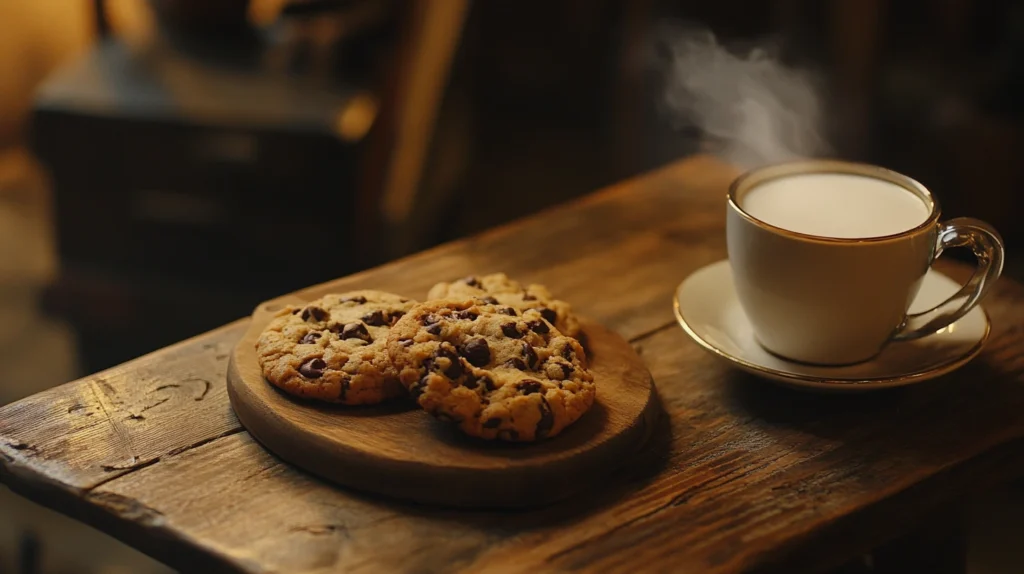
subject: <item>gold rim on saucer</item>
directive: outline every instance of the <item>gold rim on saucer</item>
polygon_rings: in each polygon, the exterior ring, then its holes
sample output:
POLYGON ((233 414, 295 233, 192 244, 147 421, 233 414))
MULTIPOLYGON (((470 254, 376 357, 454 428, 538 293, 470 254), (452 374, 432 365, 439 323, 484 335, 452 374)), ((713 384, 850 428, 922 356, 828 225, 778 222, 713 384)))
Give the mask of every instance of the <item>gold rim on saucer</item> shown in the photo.
POLYGON ((834 379, 784 371, 753 363, 725 352, 700 337, 687 322, 680 308, 679 297, 680 283, 673 295, 673 308, 675 317, 678 323, 689 336, 693 340, 707 351, 716 356, 729 361, 749 371, 763 374, 775 379, 803 383, 829 388, 869 385, 882 385, 889 387, 908 385, 920 380, 935 378, 957 369, 977 356, 990 336, 991 322, 986 310, 979 306, 985 317, 985 331, 976 344, 968 351, 959 357, 933 367, 927 370, 894 377, 883 377, 860 379, 834 379))

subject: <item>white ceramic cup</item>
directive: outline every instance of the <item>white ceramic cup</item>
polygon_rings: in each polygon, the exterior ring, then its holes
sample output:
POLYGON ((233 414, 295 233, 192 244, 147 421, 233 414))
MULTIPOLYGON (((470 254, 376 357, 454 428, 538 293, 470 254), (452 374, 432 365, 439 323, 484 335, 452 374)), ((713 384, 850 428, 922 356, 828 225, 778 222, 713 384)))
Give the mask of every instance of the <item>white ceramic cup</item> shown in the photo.
POLYGON ((829 160, 808 160, 768 166, 741 175, 730 187, 727 205, 727 248, 738 298, 760 344, 769 351, 791 360, 819 364, 850 364, 872 359, 889 341, 922 337, 949 326, 978 303, 1002 272, 1004 244, 996 231, 984 222, 964 217, 939 223, 940 207, 927 188, 907 176, 876 166, 829 160), (766 181, 807 173, 840 173, 877 178, 897 185, 916 195, 931 211, 922 224, 895 235, 865 238, 829 238, 782 229, 755 218, 742 209, 744 195, 766 181), (946 248, 969 247, 977 258, 977 270, 961 290, 945 302, 928 311, 911 315, 906 314, 929 267, 946 248))

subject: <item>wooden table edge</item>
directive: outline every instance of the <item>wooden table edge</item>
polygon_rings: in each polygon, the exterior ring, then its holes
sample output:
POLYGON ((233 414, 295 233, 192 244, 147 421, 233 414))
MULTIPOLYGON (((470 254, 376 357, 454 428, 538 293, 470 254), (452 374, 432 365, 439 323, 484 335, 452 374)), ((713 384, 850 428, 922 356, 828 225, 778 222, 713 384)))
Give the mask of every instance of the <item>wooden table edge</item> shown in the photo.
POLYGON ((260 572, 260 569, 239 568, 232 557, 222 555, 185 536, 163 523, 161 513, 135 500, 107 493, 93 494, 94 490, 140 469, 130 469, 96 486, 78 489, 59 483, 32 467, 20 464, 4 452, 5 445, 0 442, 0 482, 13 492, 39 505, 95 528, 121 541, 166 565, 185 571, 220 572, 260 572), (146 526, 142 531, 135 527, 141 523, 146 526), (123 528, 127 524, 133 528, 123 528))

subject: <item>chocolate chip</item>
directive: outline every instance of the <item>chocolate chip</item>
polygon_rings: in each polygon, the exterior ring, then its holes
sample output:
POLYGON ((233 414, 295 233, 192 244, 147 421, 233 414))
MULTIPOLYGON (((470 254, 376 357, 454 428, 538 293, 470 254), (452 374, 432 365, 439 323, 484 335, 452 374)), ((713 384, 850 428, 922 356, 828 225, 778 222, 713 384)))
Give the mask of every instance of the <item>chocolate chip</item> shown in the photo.
POLYGON ((529 369, 526 363, 524 360, 517 357, 513 357, 505 362, 503 365, 504 367, 516 369, 522 371, 529 369))
MULTIPOLYGON (((486 390, 493 390, 496 388, 492 379, 486 375, 477 376, 469 375, 463 384, 466 388, 475 389, 482 384, 486 390)), ((484 398, 481 398, 482 404, 489 404, 488 400, 484 398)))
POLYGON ((311 306, 306 308, 302 311, 301 318, 302 320, 307 321, 312 317, 316 321, 323 321, 329 317, 329 313, 325 310, 319 307, 311 306))
POLYGON ((565 380, 570 378, 573 373, 573 368, 571 365, 567 364, 560 358, 551 357, 545 364, 544 371, 548 378, 554 381, 565 380))
POLYGON ((463 284, 464 283, 469 286, 479 288, 482 286, 478 279, 474 276, 468 276, 460 280, 463 284))
POLYGON ((312 344, 322 336, 320 332, 312 331, 305 334, 299 341, 300 344, 312 344))
POLYGON ((478 316, 478 314, 470 310, 463 310, 455 313, 454 315, 457 319, 466 320, 471 320, 469 321, 475 320, 478 316))
POLYGON ((550 329, 548 325, 545 321, 541 320, 534 320, 529 322, 528 323, 528 327, 533 331, 539 334, 544 334, 549 333, 550 329))
POLYGON ((501 326, 502 331, 507 337, 514 338, 518 339, 523 337, 524 333, 520 331, 517 323, 506 323, 501 326))
POLYGON ((541 392, 543 388, 543 384, 539 381, 531 379, 525 379, 517 383, 516 388, 521 391, 525 395, 527 395, 541 392))
POLYGON ((351 380, 347 376, 342 379, 340 389, 339 398, 343 402, 346 398, 347 392, 350 390, 351 380))
POLYGON ((537 440, 541 440, 547 437, 554 425, 554 417, 549 404, 542 395, 539 406, 541 417, 535 428, 535 437, 537 440))
POLYGON ((444 374, 450 379, 455 380, 462 376, 464 371, 463 366, 461 362, 458 358, 454 358, 449 367, 444 370, 444 374))
POLYGON ((395 325, 406 313, 403 311, 392 311, 389 315, 389 322, 391 326, 395 325))
POLYGON ((573 368, 569 365, 561 363, 558 363, 562 370, 562 380, 569 380, 573 372, 573 368))
POLYGON ((522 351, 527 363, 531 369, 536 369, 539 363, 539 359, 537 354, 533 347, 529 343, 523 342, 522 345, 522 351))
POLYGON ((461 353, 471 365, 478 367, 483 367, 489 363, 491 358, 491 353, 488 344, 484 338, 480 337, 476 337, 466 342, 461 349, 461 353))
POLYGON ((430 364, 431 368, 438 364, 438 359, 446 359, 448 362, 448 366, 441 366, 442 373, 448 378, 453 380, 458 378, 462 375, 464 370, 456 349, 451 345, 447 343, 443 343, 434 354, 433 360, 430 364))
POLYGON ((518 431, 514 429, 503 429, 498 432, 498 438, 508 441, 516 441, 519 437, 518 431))
POLYGON ((303 310, 301 308, 297 308, 292 311, 291 314, 295 315, 299 313, 299 312, 303 310))
POLYGON ((421 318, 421 324, 427 327, 427 332, 436 335, 440 335, 442 329, 441 324, 442 319, 439 315, 433 314, 427 314, 421 318))
POLYGON ((537 300, 537 297, 533 295, 526 291, 524 291, 522 297, 523 301, 532 301, 537 300))
POLYGON ((557 313, 553 310, 549 308, 540 308, 536 310, 538 310, 543 318, 549 322, 553 324, 557 321, 557 313))
POLYGON ((363 296, 352 296, 350 297, 345 297, 339 300, 342 303, 353 302, 357 304, 365 304, 368 300, 363 296))
POLYGON ((500 426, 502 422, 500 418, 492 418, 483 422, 482 425, 483 428, 496 428, 500 426))
POLYGON ((300 374, 307 378, 314 379, 319 378, 323 375, 323 371, 327 368, 327 363, 320 358, 313 358, 301 364, 299 368, 300 374))
POLYGON ((510 316, 518 316, 518 312, 515 308, 507 306, 505 307, 504 307, 499 310, 500 312, 510 316))
POLYGON ((488 304, 495 305, 500 304, 498 300, 492 296, 486 296, 479 298, 483 303, 488 304))
POLYGON ((411 346, 414 342, 415 341, 411 338, 405 337, 407 338, 402 338, 398 341, 402 346, 407 347, 411 346))
POLYGON ((354 322, 345 325, 341 332, 341 338, 345 340, 354 338, 363 340, 369 343, 373 341, 365 325, 360 322, 354 322))
POLYGON ((361 317, 361 319, 366 325, 373 326, 384 326, 388 321, 383 310, 376 310, 361 317))
POLYGON ((566 344, 563 348, 561 354, 566 360, 572 361, 575 357, 575 352, 573 348, 570 344, 566 344))
POLYGON ((463 375, 464 371, 463 366, 461 362, 457 357, 451 360, 450 366, 443 371, 446 377, 453 380, 457 379, 463 375))

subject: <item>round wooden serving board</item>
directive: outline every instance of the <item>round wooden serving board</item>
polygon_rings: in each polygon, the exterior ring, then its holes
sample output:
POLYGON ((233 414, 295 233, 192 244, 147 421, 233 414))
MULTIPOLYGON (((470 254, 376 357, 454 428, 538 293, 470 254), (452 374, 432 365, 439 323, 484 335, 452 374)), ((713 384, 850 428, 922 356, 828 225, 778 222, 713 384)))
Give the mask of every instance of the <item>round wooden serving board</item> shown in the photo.
MULTIPOLYGON (((293 295, 262 303, 254 313, 250 328, 234 349, 228 371, 228 389, 231 403, 242 424, 260 443, 281 458, 319 476, 345 486, 423 503, 479 508, 522 507, 550 503, 579 491, 584 483, 599 480, 645 441, 657 416, 656 401, 651 374, 626 340, 599 324, 582 320, 591 368, 597 385, 597 398, 591 410, 558 436, 532 445, 485 441, 463 435, 452 425, 434 419, 408 399, 371 407, 334 406, 297 399, 278 390, 263 378, 255 353, 255 342, 274 312, 288 304, 302 304, 306 301, 293 295)), ((319 295, 308 290, 302 293, 312 299, 319 295)))

